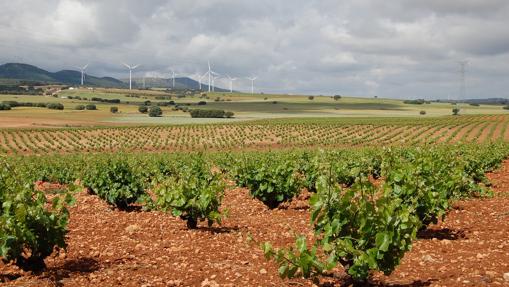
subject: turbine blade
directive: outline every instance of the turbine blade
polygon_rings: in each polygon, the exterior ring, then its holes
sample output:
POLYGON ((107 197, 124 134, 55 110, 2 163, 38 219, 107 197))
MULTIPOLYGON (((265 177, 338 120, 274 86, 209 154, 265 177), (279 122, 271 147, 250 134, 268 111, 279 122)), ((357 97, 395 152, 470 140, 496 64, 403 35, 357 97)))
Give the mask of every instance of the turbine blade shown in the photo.
POLYGON ((140 64, 134 66, 130 69, 134 69, 133 70, 140 66, 140 64))
POLYGON ((85 70, 88 66, 90 64, 87 63, 84 67, 83 65, 83 70, 85 70))

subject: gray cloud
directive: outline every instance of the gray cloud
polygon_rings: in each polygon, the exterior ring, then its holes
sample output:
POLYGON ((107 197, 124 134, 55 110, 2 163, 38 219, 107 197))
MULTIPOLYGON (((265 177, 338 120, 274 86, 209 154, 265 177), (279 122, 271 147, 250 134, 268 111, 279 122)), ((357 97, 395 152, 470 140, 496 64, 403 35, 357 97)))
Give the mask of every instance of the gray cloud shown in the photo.
POLYGON ((211 61, 215 70, 220 73, 243 78, 236 83, 239 89, 249 90, 249 82, 244 77, 258 75, 256 86, 263 92, 328 94, 339 93, 357 96, 451 98, 458 97, 458 60, 469 59, 467 93, 469 97, 508 96, 509 84, 503 81, 509 71, 505 64, 509 59, 509 2, 502 0, 437 0, 421 1, 405 0, 383 1, 367 0, 347 1, 327 0, 317 1, 222 0, 194 1, 182 0, 160 1, 93 1, 65 0, 35 1, 22 0, 0 3, 0 62, 24 61, 52 70, 64 69, 90 62, 89 74, 125 77, 125 71, 119 62, 142 63, 139 74, 168 76, 169 66, 185 75, 195 76, 205 72, 207 60, 211 61))

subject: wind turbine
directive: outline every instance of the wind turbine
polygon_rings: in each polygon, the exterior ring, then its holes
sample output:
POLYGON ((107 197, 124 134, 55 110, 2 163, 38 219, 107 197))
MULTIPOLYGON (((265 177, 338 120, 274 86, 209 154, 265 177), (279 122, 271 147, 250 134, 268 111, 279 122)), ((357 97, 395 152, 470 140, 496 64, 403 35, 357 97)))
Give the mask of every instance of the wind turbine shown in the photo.
POLYGON ((202 79, 206 76, 208 72, 204 73, 206 74, 200 75, 198 76, 199 88, 200 92, 202 89, 202 79))
POLYGON ((233 91, 233 81, 237 80, 237 78, 233 78, 228 75, 227 76, 228 80, 229 78, 230 84, 230 93, 234 92, 233 91))
POLYGON ((172 86, 174 90, 175 87, 175 76, 178 75, 173 69, 170 69, 170 70, 172 73, 172 86))
POLYGON ((82 67, 76 66, 76 68, 78 68, 81 72, 81 86, 85 85, 84 84, 85 75, 84 73, 89 64, 87 63, 86 65, 82 67))
POLYGON ((211 92, 211 70, 210 61, 208 61, 208 73, 207 71, 208 75, 208 92, 211 92))
POLYGON ((129 90, 133 89, 132 88, 132 70, 133 70, 140 66, 139 64, 137 65, 131 66, 125 63, 122 64, 127 67, 129 70, 129 90))
POLYGON ((215 80, 220 78, 219 74, 213 72, 211 72, 217 76, 213 76, 212 79, 212 90, 214 93, 215 89, 215 80))
POLYGON ((210 61, 208 61, 208 71, 205 73, 208 74, 208 92, 211 92, 211 87, 213 86, 214 78, 218 78, 213 76, 215 75, 219 76, 219 74, 213 71, 212 71, 210 63, 210 61))
POLYGON ((246 78, 251 81, 251 93, 253 96, 254 92, 254 82, 257 78, 257 76, 253 77, 249 78, 250 77, 246 78))

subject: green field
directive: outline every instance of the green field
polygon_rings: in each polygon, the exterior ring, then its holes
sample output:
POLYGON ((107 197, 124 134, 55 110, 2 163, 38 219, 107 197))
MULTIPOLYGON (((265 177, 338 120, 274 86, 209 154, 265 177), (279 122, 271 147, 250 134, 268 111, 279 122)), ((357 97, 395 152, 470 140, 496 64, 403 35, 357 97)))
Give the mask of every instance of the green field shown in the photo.
MULTIPOLYGON (((346 96, 336 100, 329 96, 315 96, 310 100, 308 96, 230 93, 206 93, 206 98, 198 94, 182 97, 163 91, 153 90, 91 89, 61 90, 56 97, 50 96, 28 96, 0 95, 1 101, 38 102, 60 102, 66 107, 63 111, 40 108, 22 107, 0 112, 0 119, 10 118, 10 120, 29 121, 32 126, 44 125, 67 126, 92 126, 144 124, 182 124, 223 123, 252 120, 283 118, 313 118, 346 117, 433 117, 450 115, 453 105, 449 103, 407 104, 400 100, 351 97, 346 96), (162 96, 170 97, 178 105, 190 108, 217 109, 234 112, 234 119, 203 119, 191 118, 188 112, 174 111, 174 106, 162 107, 164 117, 150 118, 144 114, 139 113, 137 109, 143 102, 149 100, 153 103, 169 101, 169 99, 160 100, 155 98, 162 96), (98 111, 80 111, 74 110, 75 105, 92 103, 89 99, 93 97, 108 99, 119 99, 121 103, 115 104, 92 102, 97 105, 98 111), (118 107, 120 112, 114 115, 109 111, 112 106, 118 107), (205 101, 206 105, 197 106, 199 101, 205 101), (88 100, 78 100, 74 97, 88 98, 88 100), (425 111, 426 115, 420 115, 420 111, 425 111)), ((460 104, 461 114, 467 115, 484 114, 505 114, 508 112, 498 105, 487 105, 473 106, 465 104, 460 104)), ((1 127, 10 127, 6 119, 1 127)))

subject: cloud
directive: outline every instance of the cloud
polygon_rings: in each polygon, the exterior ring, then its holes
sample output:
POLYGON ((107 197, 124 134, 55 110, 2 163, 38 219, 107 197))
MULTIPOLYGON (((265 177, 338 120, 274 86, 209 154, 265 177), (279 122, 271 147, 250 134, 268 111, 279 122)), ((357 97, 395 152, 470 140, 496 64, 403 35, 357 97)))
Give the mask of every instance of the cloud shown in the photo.
POLYGON ((21 0, 0 2, 0 62, 27 62, 52 70, 67 69, 90 61, 89 73, 125 77, 126 72, 119 62, 142 63, 139 73, 154 75, 168 75, 170 67, 181 73, 191 75, 204 74, 209 59, 217 72, 239 77, 236 86, 245 90, 250 90, 250 82, 244 78, 255 74, 259 77, 256 83, 258 90, 267 92, 331 94, 404 98, 431 97, 457 97, 459 82, 457 60, 469 59, 471 63, 467 70, 468 96, 475 97, 508 96, 509 84, 500 80, 507 76, 509 69, 504 65, 509 59, 509 30, 505 29, 509 24, 509 2, 502 0, 436 0, 422 1, 404 0, 384 1, 368 0, 346 1, 329 0, 315 1, 293 0, 271 1, 267 0, 251 1, 218 0, 200 1, 176 0, 166 1, 160 0, 146 1, 52 0, 46 1, 21 0))

